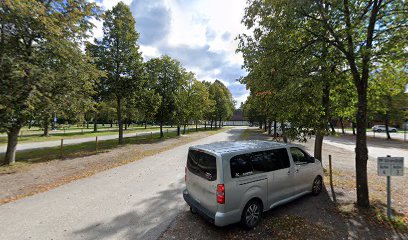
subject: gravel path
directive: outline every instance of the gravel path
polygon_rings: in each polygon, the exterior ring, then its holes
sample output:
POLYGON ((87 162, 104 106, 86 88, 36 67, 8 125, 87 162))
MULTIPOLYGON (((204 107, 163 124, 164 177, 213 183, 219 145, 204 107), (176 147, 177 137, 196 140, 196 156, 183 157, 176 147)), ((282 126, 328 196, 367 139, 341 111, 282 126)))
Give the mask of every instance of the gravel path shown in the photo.
POLYGON ((75 181, 52 190, 6 204, 0 206, 0 225, 2 229, 0 233, 0 239, 157 239, 184 206, 181 193, 183 184, 185 162, 188 146, 195 144, 202 144, 216 141, 237 139, 244 129, 235 128, 225 132, 219 133, 134 162, 129 164, 98 173, 88 178, 75 181))

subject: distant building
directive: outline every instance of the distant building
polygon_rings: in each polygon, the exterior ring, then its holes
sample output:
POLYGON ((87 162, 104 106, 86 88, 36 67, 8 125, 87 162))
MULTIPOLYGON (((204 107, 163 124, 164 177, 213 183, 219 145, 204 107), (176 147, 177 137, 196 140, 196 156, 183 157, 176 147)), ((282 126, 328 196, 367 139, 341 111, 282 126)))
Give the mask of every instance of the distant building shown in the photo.
POLYGON ((234 110, 233 115, 230 120, 231 121, 225 121, 224 124, 226 126, 249 126, 250 124, 246 117, 244 117, 244 113, 242 108, 237 108, 239 109, 234 110))
POLYGON ((232 115, 231 121, 242 121, 247 120, 244 117, 243 109, 239 108, 240 109, 236 109, 233 113, 233 117, 232 115))

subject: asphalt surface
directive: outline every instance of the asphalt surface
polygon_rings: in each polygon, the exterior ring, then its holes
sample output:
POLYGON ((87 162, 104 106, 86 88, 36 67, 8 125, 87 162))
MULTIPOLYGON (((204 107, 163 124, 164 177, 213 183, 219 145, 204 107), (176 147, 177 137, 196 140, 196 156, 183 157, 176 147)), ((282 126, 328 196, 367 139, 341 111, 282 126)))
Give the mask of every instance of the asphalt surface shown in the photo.
POLYGON ((184 172, 187 150, 190 145, 203 144, 217 141, 236 140, 244 129, 239 127, 224 132, 148 157, 129 164, 99 173, 87 178, 64 185, 55 189, 0 206, 0 240, 14 239, 157 239, 185 205, 182 199, 182 190, 184 186, 184 172))
MULTIPOLYGON (((408 150, 400 148, 399 149, 396 145, 394 146, 381 146, 377 144, 374 144, 369 142, 368 145, 368 155, 374 158, 380 157, 384 157, 388 155, 395 157, 404 157, 404 164, 405 168, 408 168, 408 150)), ((354 152, 355 148, 355 141, 353 140, 336 137, 326 136, 324 139, 324 143, 341 148, 354 152)))
MULTIPOLYGON (((408 129, 404 134, 404 130, 397 130, 399 131, 395 133, 391 133, 390 131, 390 136, 392 139, 405 140, 408 142, 408 129)), ((370 137, 378 138, 382 138, 386 139, 387 137, 386 133, 384 132, 379 132, 367 131, 367 136, 370 137)), ((348 134, 352 134, 353 133, 352 130, 346 130, 344 131, 348 134)), ((341 133, 341 129, 336 129, 336 132, 341 133)))
MULTIPOLYGON (((30 143, 17 144, 17 151, 44 148, 60 146, 61 142, 61 140, 57 140, 55 141, 34 142, 30 143)), ((88 142, 93 142, 97 139, 94 137, 84 137, 86 138, 64 139, 64 145, 68 145, 77 144, 88 142)), ((148 135, 152 133, 154 134, 159 133, 159 129, 155 131, 137 132, 129 133, 125 133, 123 134, 124 138, 129 137, 148 135)), ((118 133, 110 135, 98 136, 98 141, 105 140, 119 139, 118 138, 118 133)), ((8 145, 4 145, 0 147, 0 153, 5 153, 8 145)), ((174 132, 177 130, 173 128, 174 129, 163 129, 164 133, 170 132, 174 132)))

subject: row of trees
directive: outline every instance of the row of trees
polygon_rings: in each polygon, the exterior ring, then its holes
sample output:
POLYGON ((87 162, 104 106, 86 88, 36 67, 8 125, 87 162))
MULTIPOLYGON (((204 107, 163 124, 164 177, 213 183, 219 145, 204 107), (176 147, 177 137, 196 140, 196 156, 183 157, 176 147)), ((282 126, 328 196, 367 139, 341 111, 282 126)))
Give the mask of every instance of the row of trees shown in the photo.
POLYGON ((407 7, 405 1, 388 1, 384 0, 362 1, 356 0, 326 1, 322 0, 316 1, 277 1, 249 0, 243 22, 253 33, 239 35, 240 42, 238 50, 244 55, 244 66, 250 74, 240 80, 250 89, 250 96, 245 104, 245 110, 251 121, 257 121, 270 126, 271 122, 291 123, 285 134, 293 137, 315 134, 315 158, 322 159, 322 144, 324 136, 329 133, 329 125, 335 119, 352 121, 357 128, 356 145, 356 175, 357 205, 364 207, 370 206, 367 181, 367 163, 368 157, 366 135, 367 122, 370 116, 375 118, 380 113, 388 125, 392 113, 394 117, 403 119, 402 108, 407 106, 407 96, 404 92, 407 76, 407 7))
POLYGON ((85 0, 53 0, 49 1, 33 0, 1 0, 0 14, 0 130, 8 133, 8 143, 4 163, 14 164, 18 135, 22 127, 33 122, 40 123, 46 131, 55 113, 60 117, 75 122, 86 120, 94 123, 94 130, 97 131, 97 123, 115 119, 119 126, 119 143, 123 143, 124 123, 133 121, 156 122, 160 124, 161 136, 163 136, 162 128, 164 124, 177 125, 179 134, 182 126, 192 122, 197 123, 202 120, 216 126, 231 116, 234 108, 234 102, 228 89, 218 80, 212 83, 197 80, 194 73, 186 71, 180 62, 168 56, 164 56, 144 62, 137 43, 139 35, 135 28, 135 21, 128 6, 122 3, 103 13, 95 4, 85 0), (87 41, 93 26, 89 20, 100 17, 103 21, 103 39, 96 39, 93 44, 87 41))

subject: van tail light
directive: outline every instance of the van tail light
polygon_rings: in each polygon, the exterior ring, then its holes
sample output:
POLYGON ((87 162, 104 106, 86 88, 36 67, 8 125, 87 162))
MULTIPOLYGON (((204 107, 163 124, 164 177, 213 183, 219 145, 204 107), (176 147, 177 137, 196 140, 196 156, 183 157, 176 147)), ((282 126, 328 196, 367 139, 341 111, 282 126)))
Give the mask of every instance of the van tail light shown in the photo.
POLYGON ((224 184, 218 184, 217 186, 217 190, 216 194, 217 198, 217 203, 222 204, 226 203, 225 202, 225 188, 224 184))
POLYGON ((187 183, 187 167, 185 167, 185 183, 187 183))

